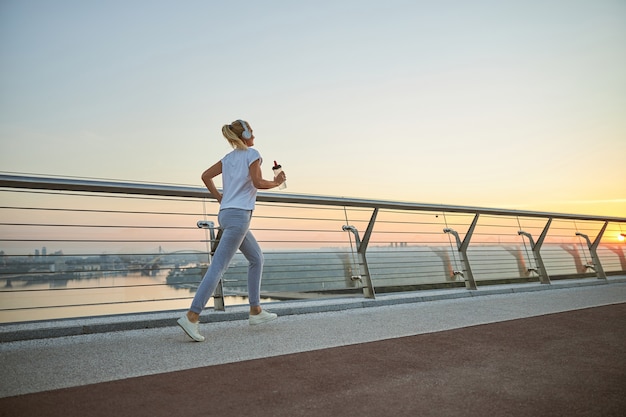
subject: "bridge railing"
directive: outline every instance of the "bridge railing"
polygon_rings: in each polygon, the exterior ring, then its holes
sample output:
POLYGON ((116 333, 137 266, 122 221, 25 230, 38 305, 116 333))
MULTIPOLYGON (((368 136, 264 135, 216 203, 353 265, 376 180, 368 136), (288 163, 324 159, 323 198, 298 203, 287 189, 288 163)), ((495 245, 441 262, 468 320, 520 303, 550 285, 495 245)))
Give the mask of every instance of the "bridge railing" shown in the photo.
MULTIPOLYGON (((625 248, 626 218, 334 197, 292 194, 281 192, 260 192, 251 228, 264 250, 265 258, 262 297, 273 300, 331 297, 376 297, 376 293, 462 286, 471 291, 496 282, 540 282, 548 285, 555 279, 580 278, 599 279, 626 272, 625 248)), ((201 187, 13 175, 0 175, 0 322, 7 322, 187 308, 210 260, 211 246, 216 243, 218 203, 201 187)), ((223 280, 223 298, 218 293, 213 308, 246 303, 246 261, 237 254, 223 280)))

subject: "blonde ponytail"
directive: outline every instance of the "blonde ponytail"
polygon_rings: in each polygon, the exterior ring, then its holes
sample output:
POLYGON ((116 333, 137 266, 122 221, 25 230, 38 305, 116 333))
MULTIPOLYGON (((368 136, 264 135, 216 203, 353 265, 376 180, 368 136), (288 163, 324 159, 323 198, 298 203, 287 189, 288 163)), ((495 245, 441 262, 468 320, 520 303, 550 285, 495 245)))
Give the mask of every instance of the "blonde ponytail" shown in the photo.
POLYGON ((249 149, 245 142, 240 138, 244 131, 244 128, 239 120, 229 125, 224 125, 222 128, 222 132, 224 136, 231 146, 235 149, 244 150, 249 149))

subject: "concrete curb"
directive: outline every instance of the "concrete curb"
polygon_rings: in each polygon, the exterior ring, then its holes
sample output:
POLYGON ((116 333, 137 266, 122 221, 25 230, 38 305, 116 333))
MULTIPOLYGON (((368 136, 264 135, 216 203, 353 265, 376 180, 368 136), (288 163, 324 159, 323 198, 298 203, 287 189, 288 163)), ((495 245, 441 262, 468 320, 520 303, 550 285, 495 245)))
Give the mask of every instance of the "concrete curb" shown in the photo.
MULTIPOLYGON (((352 298, 333 298, 317 300, 283 301, 263 304, 270 310, 282 316, 338 311, 361 308, 379 307, 393 305, 495 295, 566 289, 580 287, 626 283, 626 276, 612 276, 605 280, 592 279, 560 280, 548 285, 536 283, 484 286, 477 290, 455 289, 429 290, 414 292, 393 293, 377 295, 376 299, 352 298)), ((184 309, 164 312, 142 313, 117 315, 19 323, 0 324, 0 343, 91 334, 175 326, 177 318, 184 314, 184 309)), ((248 306, 228 307, 226 312, 215 312, 201 315, 201 323, 248 320, 248 306)))

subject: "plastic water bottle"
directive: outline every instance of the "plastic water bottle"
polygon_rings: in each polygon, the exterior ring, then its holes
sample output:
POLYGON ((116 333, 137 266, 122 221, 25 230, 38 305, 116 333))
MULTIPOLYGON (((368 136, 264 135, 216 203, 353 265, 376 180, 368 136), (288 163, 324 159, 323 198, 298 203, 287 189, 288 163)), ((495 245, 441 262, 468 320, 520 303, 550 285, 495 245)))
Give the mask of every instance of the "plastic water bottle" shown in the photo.
MULTIPOLYGON (((274 165, 272 168, 274 175, 275 178, 279 173, 283 172, 282 171, 282 166, 280 165, 275 161, 274 160, 274 165)), ((286 188, 287 186, 286 181, 285 181, 279 185, 278 189, 281 190, 286 188)))

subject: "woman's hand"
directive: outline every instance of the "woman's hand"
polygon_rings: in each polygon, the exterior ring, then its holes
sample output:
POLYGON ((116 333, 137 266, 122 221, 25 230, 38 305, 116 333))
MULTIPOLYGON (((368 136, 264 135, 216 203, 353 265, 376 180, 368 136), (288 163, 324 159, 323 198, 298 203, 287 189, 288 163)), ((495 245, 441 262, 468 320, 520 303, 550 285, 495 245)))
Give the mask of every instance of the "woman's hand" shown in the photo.
POLYGON ((222 173, 222 164, 220 160, 218 162, 203 172, 202 177, 201 175, 202 180, 209 191, 218 202, 221 203, 222 195, 217 188, 213 182, 213 178, 222 173))
POLYGON ((279 186, 286 181, 286 175, 284 171, 281 171, 279 174, 274 177, 274 181, 276 184, 276 186, 279 186))
POLYGON ((269 189, 277 187, 285 181, 286 177, 284 173, 281 173, 275 176, 273 180, 267 180, 263 179, 261 171, 260 162, 259 158, 250 165, 249 171, 254 186, 258 189, 269 189))

